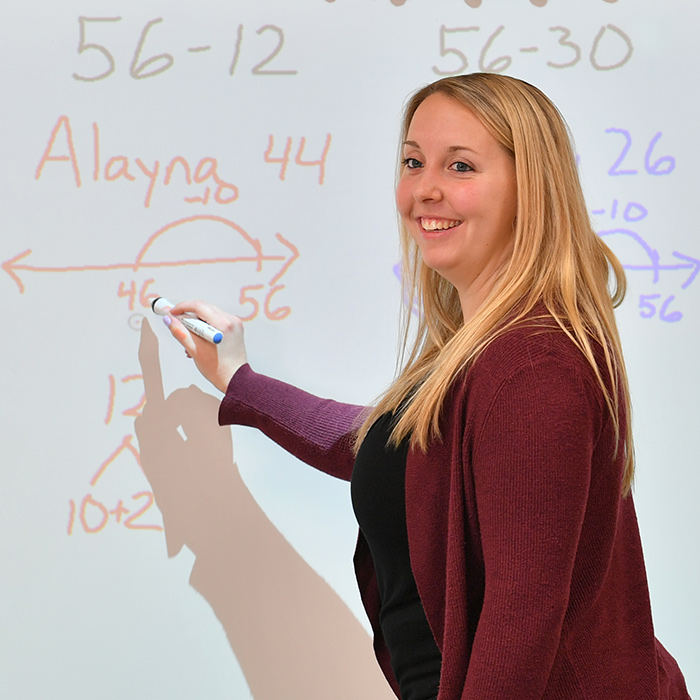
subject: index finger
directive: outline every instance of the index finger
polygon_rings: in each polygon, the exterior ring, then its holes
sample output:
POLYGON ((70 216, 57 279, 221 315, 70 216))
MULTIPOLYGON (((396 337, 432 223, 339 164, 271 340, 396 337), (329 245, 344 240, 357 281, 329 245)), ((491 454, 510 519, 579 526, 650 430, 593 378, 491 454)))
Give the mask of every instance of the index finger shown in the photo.
POLYGON ((147 320, 145 318, 142 323, 138 357, 142 370, 145 393, 148 402, 152 404, 164 402, 164 393, 161 368, 159 360, 158 345, 158 341, 156 336, 147 320))
POLYGON ((169 309, 169 313, 176 315, 180 315, 184 313, 192 313, 194 314, 203 320, 208 320, 207 317, 214 315, 218 312, 220 314, 224 312, 212 305, 200 300, 189 300, 187 301, 179 302, 169 309))
POLYGON ((202 320, 217 328, 222 331, 224 331, 231 327, 233 319, 238 318, 209 303, 199 300, 182 301, 169 310, 170 314, 176 317, 185 313, 192 313, 202 320))

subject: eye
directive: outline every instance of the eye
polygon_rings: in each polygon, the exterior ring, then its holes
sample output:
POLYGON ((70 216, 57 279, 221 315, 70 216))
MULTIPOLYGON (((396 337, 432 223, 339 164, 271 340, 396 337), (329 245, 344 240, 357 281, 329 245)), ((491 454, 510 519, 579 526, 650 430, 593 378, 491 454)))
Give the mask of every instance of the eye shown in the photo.
POLYGON ((459 161, 454 163, 449 167, 458 172, 468 172, 473 171, 472 167, 463 161, 459 161))
POLYGON ((409 157, 403 160, 403 165, 409 169, 417 169, 422 167, 422 162, 417 159, 413 157, 409 157))

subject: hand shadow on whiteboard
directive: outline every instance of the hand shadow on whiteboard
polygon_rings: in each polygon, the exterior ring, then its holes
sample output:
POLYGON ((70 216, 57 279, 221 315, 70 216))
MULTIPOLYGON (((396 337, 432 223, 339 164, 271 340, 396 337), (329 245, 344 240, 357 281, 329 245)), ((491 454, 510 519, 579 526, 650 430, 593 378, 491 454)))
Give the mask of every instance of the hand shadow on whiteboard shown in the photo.
POLYGON ((156 335, 144 320, 139 354, 148 402, 136 423, 142 466, 163 517, 168 557, 174 557, 185 544, 196 556, 189 583, 207 600, 223 626, 255 700, 301 699, 306 700, 350 700, 394 697, 374 658, 368 634, 337 594, 302 558, 272 524, 245 485, 234 462, 230 428, 217 426, 218 400, 193 386, 164 396, 156 335))

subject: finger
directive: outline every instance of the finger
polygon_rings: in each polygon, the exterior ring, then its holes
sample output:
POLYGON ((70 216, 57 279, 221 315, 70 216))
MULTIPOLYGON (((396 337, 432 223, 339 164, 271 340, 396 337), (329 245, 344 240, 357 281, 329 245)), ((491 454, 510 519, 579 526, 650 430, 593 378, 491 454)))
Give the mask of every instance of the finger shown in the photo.
POLYGON ((158 347, 158 341, 148 321, 144 318, 141 329, 141 335, 138 356, 142 370, 144 385, 147 400, 151 405, 155 402, 160 403, 164 402, 164 394, 161 369, 159 360, 158 347))
POLYGON ((192 300, 188 301, 184 301, 177 304, 168 311, 175 316, 185 313, 191 313, 206 321, 210 317, 220 315, 224 313, 216 307, 200 300, 192 300))
POLYGON ((186 352, 191 356, 195 355, 197 351, 197 346, 198 342, 202 342, 192 334, 185 327, 175 316, 168 315, 163 317, 163 321, 170 331, 172 336, 182 345, 186 352))
POLYGON ((191 313, 213 326, 224 332, 235 326, 239 318, 228 313, 213 305, 199 300, 180 302, 169 310, 174 317, 186 313, 191 313))

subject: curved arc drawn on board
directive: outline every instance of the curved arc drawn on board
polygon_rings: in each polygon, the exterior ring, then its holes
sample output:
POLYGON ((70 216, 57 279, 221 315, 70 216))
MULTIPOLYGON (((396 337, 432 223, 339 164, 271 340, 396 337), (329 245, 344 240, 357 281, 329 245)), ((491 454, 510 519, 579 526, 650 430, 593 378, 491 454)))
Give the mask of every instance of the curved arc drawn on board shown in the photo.
POLYGON ((32 254, 32 249, 28 249, 1 264, 0 266, 17 284, 20 294, 24 293, 26 287, 17 273, 20 270, 32 272, 67 272, 110 271, 126 269, 136 272, 141 269, 244 262, 255 262, 257 272, 262 270, 263 262, 281 261, 285 262, 268 284, 273 285, 282 277, 299 256, 299 251, 291 242, 278 233, 274 235, 292 254, 264 255, 260 241, 252 237, 242 228, 230 220, 214 215, 195 215, 172 222, 162 227, 152 234, 138 253, 134 262, 126 263, 62 266, 37 266, 19 262, 32 254), (240 235, 253 247, 255 254, 247 256, 204 258, 172 261, 148 262, 144 261, 144 257, 156 240, 169 231, 180 225, 205 220, 221 223, 236 231, 240 235))
POLYGON ((660 272, 664 271, 688 269, 692 270, 690 275, 681 286, 684 289, 689 286, 700 272, 700 260, 683 254, 676 251, 672 253, 674 257, 684 261, 674 264, 662 264, 660 261, 660 255, 658 251, 650 246, 638 233, 629 229, 621 228, 617 228, 597 232, 601 238, 606 236, 617 235, 623 235, 631 238, 642 247, 645 252, 649 257, 650 263, 645 265, 628 264, 623 263, 624 269, 638 271, 645 270, 649 270, 653 272, 653 282, 658 283, 660 272))
MULTIPOLYGON (((256 253, 255 261, 257 265, 257 271, 262 270, 262 263, 265 258, 262 253, 262 247, 260 241, 252 237, 242 228, 233 222, 223 217, 212 215, 195 215, 183 218, 167 224, 152 234, 137 255, 133 268, 134 272, 136 272, 143 267, 148 267, 149 263, 144 263, 143 259, 153 244, 162 236, 166 234, 170 231, 180 226, 198 221, 212 221, 221 223, 237 232, 252 246, 256 253)), ((219 259, 205 259, 198 264, 200 264, 219 259)), ((162 263, 163 266, 169 263, 162 263)))

